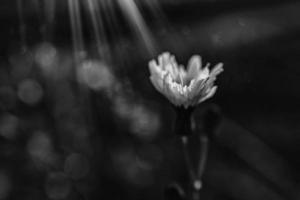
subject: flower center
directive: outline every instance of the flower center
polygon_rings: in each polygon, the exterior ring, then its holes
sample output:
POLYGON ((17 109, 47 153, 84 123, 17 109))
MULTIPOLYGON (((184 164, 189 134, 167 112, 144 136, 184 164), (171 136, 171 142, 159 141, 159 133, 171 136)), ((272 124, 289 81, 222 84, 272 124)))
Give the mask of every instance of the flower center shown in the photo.
POLYGON ((191 81, 191 79, 187 79, 184 75, 178 74, 178 76, 173 79, 174 81, 175 82, 179 84, 184 87, 185 86, 189 87, 188 86, 190 85, 191 81))

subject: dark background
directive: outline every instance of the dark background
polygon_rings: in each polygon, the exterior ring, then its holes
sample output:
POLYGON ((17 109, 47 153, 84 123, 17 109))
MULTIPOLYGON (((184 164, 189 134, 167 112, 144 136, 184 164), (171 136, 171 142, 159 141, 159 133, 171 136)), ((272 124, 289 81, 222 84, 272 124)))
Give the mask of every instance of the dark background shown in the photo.
MULTIPOLYGON (((217 79, 218 90, 215 96, 198 107, 195 113, 201 116, 208 108, 217 106, 221 111, 222 119, 215 138, 211 141, 207 166, 203 180, 201 199, 244 200, 275 200, 300 198, 300 155, 300 93, 299 89, 300 77, 300 1, 263 1, 191 0, 135 1, 148 30, 142 29, 150 37, 142 37, 133 19, 127 18, 117 1, 99 1, 99 14, 103 24, 98 35, 94 32, 91 20, 83 2, 79 3, 82 23, 82 42, 73 43, 68 1, 43 1, 1 0, 0 6, 0 174, 0 199, 132 199, 162 199, 164 186, 178 181, 183 187, 187 187, 187 174, 179 140, 172 134, 175 113, 170 104, 154 89, 149 80, 148 61, 164 51, 169 51, 176 55, 177 61, 185 65, 193 54, 200 54, 205 63, 224 62, 224 71, 217 79), (74 44, 79 53, 74 54, 74 44), (97 46, 97 36, 101 45, 97 46)), ((190 150, 197 158, 198 144, 194 141, 190 150)), ((201 118, 197 123, 201 126, 201 118)))

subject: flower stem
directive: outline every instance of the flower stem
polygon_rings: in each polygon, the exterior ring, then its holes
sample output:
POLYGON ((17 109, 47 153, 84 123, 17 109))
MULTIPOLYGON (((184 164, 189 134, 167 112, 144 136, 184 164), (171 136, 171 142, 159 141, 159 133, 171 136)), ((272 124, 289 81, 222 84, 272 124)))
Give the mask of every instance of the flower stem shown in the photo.
POLYGON ((203 135, 201 135, 199 139, 200 139, 200 156, 198 166, 197 177, 193 182, 193 190, 192 199, 194 200, 198 200, 200 199, 200 195, 199 193, 202 188, 202 177, 204 173, 206 165, 208 153, 208 143, 209 141, 207 136, 203 135))
POLYGON ((198 166, 197 176, 200 181, 202 177, 204 172, 207 160, 208 153, 208 149, 209 141, 207 136, 203 135, 201 135, 200 138, 200 158, 198 166))
POLYGON ((176 113, 175 130, 175 134, 182 136, 182 137, 185 136, 191 135, 193 131, 192 128, 191 123, 192 125, 192 113, 194 108, 189 108, 185 109, 184 107, 176 107, 176 113))
POLYGON ((193 169, 191 160, 189 155, 188 148, 188 137, 186 136, 182 136, 181 138, 183 150, 184 157, 188 171, 189 172, 190 180, 193 181, 196 177, 196 176, 193 169))
POLYGON ((207 160, 208 152, 208 145, 209 141, 207 136, 203 135, 201 135, 199 139, 200 139, 200 156, 198 166, 197 174, 195 174, 191 160, 188 150, 188 137, 186 136, 182 136, 181 139, 183 148, 183 152, 187 168, 189 173, 190 183, 191 188, 188 190, 192 193, 188 196, 190 196, 192 200, 198 200, 200 199, 199 192, 202 187, 202 178, 205 168, 207 160))

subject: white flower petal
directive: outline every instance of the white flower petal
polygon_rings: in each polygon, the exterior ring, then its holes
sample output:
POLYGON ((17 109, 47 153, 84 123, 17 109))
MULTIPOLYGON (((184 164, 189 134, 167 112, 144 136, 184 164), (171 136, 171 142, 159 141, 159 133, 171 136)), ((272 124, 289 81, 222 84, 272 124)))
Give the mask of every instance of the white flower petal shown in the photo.
POLYGON ((206 82, 207 88, 211 88, 214 84, 214 82, 216 79, 217 75, 221 73, 223 70, 223 63, 220 63, 216 65, 212 70, 209 76, 207 83, 206 82))
POLYGON ((175 79, 177 75, 175 68, 174 70, 175 67, 171 64, 167 64, 165 68, 167 72, 169 72, 173 79, 175 79))
POLYGON ((170 53, 168 52, 164 52, 160 57, 159 62, 160 60, 163 69, 165 70, 167 68, 165 68, 169 63, 170 65, 170 53))
POLYGON ((148 67, 149 65, 149 70, 152 76, 153 73, 154 74, 160 74, 162 70, 158 67, 157 63, 153 60, 149 62, 148 67))
POLYGON ((211 71, 210 76, 216 76, 222 72, 223 72, 224 68, 223 70, 223 63, 218 63, 211 71))
POLYGON ((182 104, 182 99, 180 93, 180 85, 176 83, 172 82, 170 83, 166 83, 165 88, 165 95, 174 105, 179 106, 182 104))
POLYGON ((189 99, 192 99, 196 97, 202 89, 204 86, 204 82, 206 82, 202 79, 197 79, 199 80, 193 79, 195 80, 192 80, 189 87, 189 92, 190 90, 188 97, 189 95, 189 99))
POLYGON ((209 76, 209 71, 208 67, 206 67, 200 71, 197 78, 200 79, 207 79, 209 76))
POLYGON ((187 76, 192 78, 196 76, 199 72, 201 70, 202 62, 201 57, 196 55, 194 55, 194 57, 193 55, 189 61, 187 69, 187 76))
POLYGON ((162 79, 161 79, 156 76, 151 76, 150 79, 152 83, 156 89, 157 90, 162 93, 163 93, 164 84, 162 79))
POLYGON ((215 93, 217 89, 217 86, 213 86, 215 87, 211 88, 207 94, 207 95, 200 99, 198 103, 200 103, 212 97, 215 93))

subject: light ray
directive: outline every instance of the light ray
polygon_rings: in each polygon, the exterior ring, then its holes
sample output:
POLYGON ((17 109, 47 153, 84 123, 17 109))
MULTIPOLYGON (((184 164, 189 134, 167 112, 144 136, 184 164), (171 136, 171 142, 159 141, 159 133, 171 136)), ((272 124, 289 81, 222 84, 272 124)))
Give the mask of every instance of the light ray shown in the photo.
POLYGON ((102 46, 101 37, 102 36, 103 38, 103 34, 102 29, 103 31, 103 25, 101 20, 98 2, 97 0, 87 0, 87 4, 89 13, 91 18, 93 28, 96 41, 96 44, 98 52, 99 53, 101 58, 103 58, 103 54, 101 46, 102 46))
POLYGON ((118 0, 120 7, 124 14, 129 20, 129 21, 136 32, 140 37, 145 44, 147 48, 148 52, 153 54, 155 51, 154 42, 149 30, 136 4, 133 0, 118 0))
POLYGON ((85 51, 84 50, 84 45, 82 29, 81 14, 80 9, 80 5, 78 0, 68 0, 69 11, 71 24, 72 33, 72 37, 73 41, 74 49, 75 62, 77 63, 81 62, 80 61, 84 56, 85 51))

